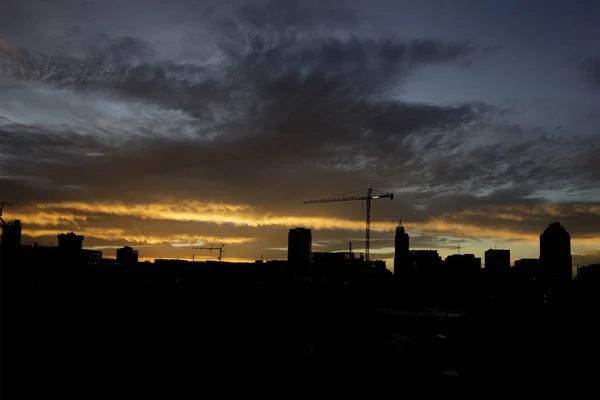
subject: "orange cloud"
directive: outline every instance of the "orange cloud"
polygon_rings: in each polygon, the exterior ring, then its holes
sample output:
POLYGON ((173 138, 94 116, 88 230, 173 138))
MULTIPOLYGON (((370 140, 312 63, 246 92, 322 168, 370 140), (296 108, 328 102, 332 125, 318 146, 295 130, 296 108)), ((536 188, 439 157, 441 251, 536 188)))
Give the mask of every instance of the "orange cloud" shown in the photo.
MULTIPOLYGON (((28 231, 33 236, 54 235, 63 232, 50 228, 61 224, 76 224, 80 233, 100 239, 120 239, 135 242, 152 244, 181 241, 217 241, 225 243, 247 243, 255 240, 250 238, 212 238, 187 234, 155 235, 129 232, 123 229, 98 228, 91 226, 94 215, 130 217, 153 220, 188 221, 256 227, 269 226, 292 227, 300 226, 315 229, 340 229, 360 232, 364 231, 364 221, 339 218, 295 216, 285 216, 258 212, 248 205, 212 203, 193 201, 189 200, 175 203, 157 203, 143 204, 71 202, 43 203, 21 211, 17 217, 28 223, 49 228, 40 230, 33 229, 28 231)), ((520 232, 514 228, 488 227, 468 223, 468 216, 484 216, 502 220, 519 222, 528 216, 563 216, 567 213, 583 213, 600 214, 600 207, 585 205, 562 206, 547 204, 532 206, 483 207, 475 210, 467 210, 419 223, 405 223, 405 227, 415 234, 508 240, 520 240, 534 244, 539 241, 539 234, 520 232)), ((372 230, 393 232, 398 224, 394 221, 373 221, 372 230)), ((573 238, 573 244, 600 247, 600 238, 594 237, 573 238)))
MULTIPOLYGON (((105 240, 121 240, 131 242, 150 244, 155 244, 185 242, 191 243, 198 242, 214 242, 230 244, 239 244, 256 242, 256 238, 240 237, 220 237, 182 234, 162 235, 152 235, 129 233, 123 229, 111 228, 84 227, 76 232, 82 235, 105 240)), ((33 238, 45 236, 57 236, 58 234, 65 233, 65 229, 23 229, 22 234, 33 238)))
MULTIPOLYGON (((258 213, 249 206, 186 201, 181 203, 165 204, 160 203, 140 204, 108 203, 94 203, 72 202, 38 204, 31 210, 22 212, 16 217, 33 224, 45 226, 57 224, 61 222, 85 219, 94 214, 135 217, 144 219, 159 220, 202 222, 208 222, 218 224, 230 224, 241 226, 259 227, 264 226, 279 226, 290 227, 303 226, 315 229, 342 229, 359 231, 364 229, 364 222, 337 218, 281 216, 266 213, 258 213)), ((385 222, 372 222, 372 229, 388 231, 395 229, 397 223, 385 222)))

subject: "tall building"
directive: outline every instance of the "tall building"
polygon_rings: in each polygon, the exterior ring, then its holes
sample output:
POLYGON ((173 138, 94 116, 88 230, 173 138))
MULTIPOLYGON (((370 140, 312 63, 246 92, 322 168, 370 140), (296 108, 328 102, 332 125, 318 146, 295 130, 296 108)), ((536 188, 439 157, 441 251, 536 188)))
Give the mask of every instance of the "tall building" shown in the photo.
POLYGON ((472 254, 454 254, 446 257, 445 262, 445 268, 447 273, 454 274, 460 274, 469 272, 473 272, 477 271, 481 269, 481 258, 477 258, 472 254))
POLYGON ((116 250, 116 256, 117 262, 123 265, 134 265, 138 263, 138 251, 128 246, 124 247, 116 250))
POLYGON ((510 250, 489 249, 485 253, 485 269, 492 271, 507 271, 510 267, 510 250))
POLYGON ((412 260, 411 253, 409 249, 409 236, 406 232, 401 220, 395 232, 395 243, 394 266, 394 275, 400 275, 408 273, 412 270, 412 260))
POLYGON ((20 220, 15 220, 11 223, 4 222, 2 225, 2 236, 0 244, 0 251, 1 255, 0 260, 3 265, 11 265, 15 263, 21 242, 22 225, 20 220))
POLYGON ((442 260, 437 250, 413 250, 411 254, 414 267, 417 273, 426 274, 432 274, 440 272, 442 264, 442 260))
POLYGON ((309 264, 312 247, 312 237, 310 229, 300 228, 290 229, 288 236, 288 262, 295 264, 309 264))
POLYGON ((572 280, 572 262, 570 242, 570 234, 558 221, 550 224, 540 236, 540 265, 543 272, 550 279, 558 283, 566 283, 572 280))
POLYGON ((57 236, 58 240, 58 247, 63 250, 70 251, 75 251, 83 249, 83 244, 84 236, 80 235, 77 235, 71 232, 67 234, 60 234, 57 236))
POLYGON ((21 243, 21 239, 22 225, 20 220, 15 220, 11 223, 6 223, 2 224, 2 237, 0 243, 3 249, 18 249, 21 243))

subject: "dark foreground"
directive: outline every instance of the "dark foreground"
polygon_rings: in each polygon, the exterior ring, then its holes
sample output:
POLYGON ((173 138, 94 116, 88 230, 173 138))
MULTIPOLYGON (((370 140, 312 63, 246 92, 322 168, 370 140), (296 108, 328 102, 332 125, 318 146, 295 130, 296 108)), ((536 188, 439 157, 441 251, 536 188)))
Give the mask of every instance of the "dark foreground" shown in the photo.
POLYGON ((253 286, 233 287, 126 289, 22 288, 5 297, 3 328, 3 389, 9 398, 70 397, 74 398, 159 396, 169 398, 187 396, 268 393, 288 397, 300 394, 317 395, 324 393, 358 394, 357 390, 393 395, 493 397, 500 394, 533 395, 567 394, 572 398, 592 398, 598 388, 598 359, 597 320, 558 311, 517 309, 485 309, 455 318, 407 315, 388 311, 340 290, 322 291, 303 288, 253 286))

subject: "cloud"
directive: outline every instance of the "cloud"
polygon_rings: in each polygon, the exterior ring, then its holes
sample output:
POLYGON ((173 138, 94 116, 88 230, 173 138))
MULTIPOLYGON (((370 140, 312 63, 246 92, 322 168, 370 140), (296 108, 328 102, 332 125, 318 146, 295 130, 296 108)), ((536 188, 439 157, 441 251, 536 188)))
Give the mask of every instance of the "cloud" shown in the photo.
MULTIPOLYGON (((150 221, 154 223, 161 221, 189 222, 220 224, 255 228, 264 227, 282 227, 287 228, 302 226, 320 230, 342 230, 359 232, 364 230, 364 222, 360 219, 356 220, 339 218, 307 216, 279 215, 254 209, 250 206, 189 201, 181 201, 174 203, 158 203, 140 204, 79 202, 41 203, 29 208, 18 210, 15 215, 43 232, 56 225, 73 226, 83 230, 90 230, 92 236, 106 240, 110 234, 126 235, 125 230, 114 231, 109 228, 99 226, 95 220, 110 217, 125 217, 150 221)), ((569 204, 565 205, 535 204, 531 206, 490 206, 473 209, 466 209, 456 213, 449 213, 422 221, 405 223, 406 228, 425 236, 465 238, 492 238, 508 240, 538 241, 540 233, 547 221, 560 217, 565 226, 578 226, 578 231, 573 238, 582 244, 600 244, 600 233, 598 229, 600 218, 600 204, 569 204)), ((391 233, 395 230, 396 223, 377 221, 372 221, 372 230, 391 233)), ((138 236, 143 237, 144 230, 140 230, 138 236)), ((182 232, 181 237, 191 235, 182 232)), ((319 240, 328 240, 323 237, 319 240)))
POLYGON ((586 80, 592 88, 596 90, 600 90, 600 57, 589 57, 582 62, 581 65, 584 76, 586 80))
POLYGON ((579 266, 585 266, 593 264, 600 264, 600 251, 593 251, 585 254, 580 253, 576 253, 572 254, 572 262, 574 267, 579 266))
POLYGON ((245 194, 274 199, 268 188, 273 181, 279 184, 274 198, 299 196, 304 189, 290 186, 295 179, 312 174, 323 182, 315 185, 328 186, 335 181, 340 189, 350 179, 359 184, 358 171, 381 171, 381 176, 364 176, 365 186, 384 182, 412 157, 411 150, 419 140, 449 142, 440 138, 446 132, 465 126, 479 117, 480 109, 469 104, 443 107, 408 103, 383 97, 387 91, 382 84, 406 77, 413 69, 426 64, 458 62, 473 54, 469 46, 436 40, 312 39, 273 44, 280 47, 268 49, 263 46, 232 55, 217 68, 162 61, 131 61, 140 57, 150 57, 150 46, 129 37, 98 43, 100 57, 63 57, 57 61, 50 55, 38 55, 24 51, 4 75, 28 84, 12 90, 11 99, 23 100, 16 107, 7 102, 0 109, 7 122, 0 125, 2 138, 8 154, 15 154, 4 166, 6 179, 31 176, 23 185, 50 188, 81 188, 91 197, 107 197, 103 187, 108 184, 121 196, 141 197, 149 192, 149 186, 158 185, 168 192, 188 197, 197 192, 201 182, 208 193, 237 191, 239 197, 245 194), (32 105, 37 106, 36 119, 22 112, 32 105))
MULTIPOLYGON (((108 246, 110 234, 135 243, 189 242, 210 238, 253 238, 254 243, 235 243, 234 255, 239 258, 255 253, 256 246, 285 247, 285 229, 297 226, 318 227, 321 240, 337 240, 343 250, 347 237, 357 237, 364 228, 364 209, 360 203, 304 206, 301 201, 369 187, 396 192, 394 202, 376 201, 373 206, 374 246, 385 248, 399 218, 415 233, 415 244, 453 248, 456 241, 495 238, 533 242, 550 219, 561 219, 578 239, 594 243, 600 169, 594 138, 554 136, 538 129, 507 123, 497 108, 479 101, 448 104, 425 104, 406 100, 405 85, 425 68, 471 68, 497 49, 467 41, 379 34, 366 28, 362 15, 329 2, 260 1, 225 5, 214 2, 171 2, 167 8, 158 1, 129 1, 116 13, 117 2, 63 3, 65 11, 46 3, 10 2, 7 7, 28 24, 28 32, 0 15, 0 184, 33 235, 74 228, 108 246), (136 22, 126 18, 127 11, 136 11, 136 22)), ((165 254, 172 249, 159 247, 155 254, 165 254)), ((593 71, 594 61, 590 59, 585 70, 593 71)))
MULTIPOLYGON (((182 243, 189 247, 193 244, 198 245, 198 243, 219 243, 234 244, 251 243, 257 240, 253 238, 233 237, 223 237, 175 234, 169 235, 147 235, 134 233, 121 229, 99 229, 92 227, 86 227, 77 234, 88 235, 94 239, 113 241, 118 237, 117 241, 139 244, 159 244, 168 243, 173 245, 182 243)), ((35 239, 37 237, 55 237, 60 234, 65 232, 64 230, 54 229, 23 229, 22 234, 35 239)))
MULTIPOLYGON (((177 203, 141 204, 76 202, 54 203, 39 203, 35 206, 16 215, 23 220, 36 225, 54 225, 62 221, 77 220, 86 221, 95 215, 125 216, 158 221, 162 220, 191 222, 209 222, 217 224, 228 224, 253 227, 270 226, 281 226, 285 227, 306 226, 316 229, 336 229, 359 230, 364 229, 364 222, 333 218, 313 217, 299 217, 259 212, 246 205, 236 205, 201 203, 192 201, 179 201, 177 203)), ((373 230, 393 230, 395 224, 374 222, 373 230)))

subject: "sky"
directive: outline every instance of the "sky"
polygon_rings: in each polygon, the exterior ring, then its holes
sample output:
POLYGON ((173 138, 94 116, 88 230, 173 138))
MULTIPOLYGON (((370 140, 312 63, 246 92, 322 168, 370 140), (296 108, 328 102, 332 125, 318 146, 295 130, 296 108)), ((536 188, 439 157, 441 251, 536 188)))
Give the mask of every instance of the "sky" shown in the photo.
POLYGON ((236 1, 182 0, 2 0, 0 16, 0 199, 9 203, 2 217, 23 220, 23 243, 56 244, 56 234, 73 231, 85 235, 84 246, 104 250, 104 257, 114 257, 116 248, 127 244, 139 250, 141 258, 215 258, 218 253, 191 248, 224 244, 225 261, 287 258, 287 230, 299 226, 313 229, 313 250, 319 251, 364 250, 365 203, 353 202, 304 205, 303 201, 337 196, 343 193, 365 194, 368 188, 396 194, 394 199, 373 200, 371 255, 393 266, 393 235, 400 219, 410 235, 412 249, 437 249, 443 257, 460 251, 482 257, 488 248, 510 248, 512 260, 539 256, 539 236, 550 222, 559 221, 570 232, 574 265, 600 262, 600 5, 599 1, 354 0, 244 0, 236 1))

